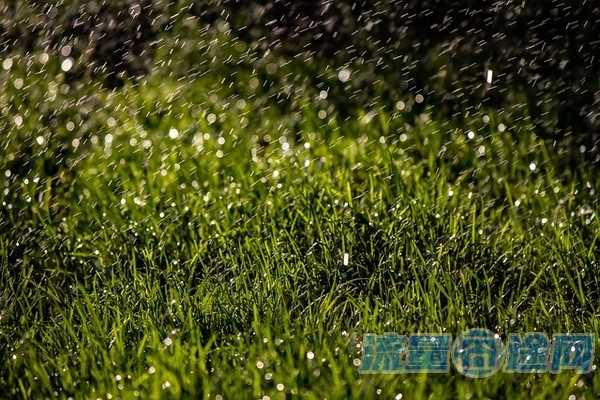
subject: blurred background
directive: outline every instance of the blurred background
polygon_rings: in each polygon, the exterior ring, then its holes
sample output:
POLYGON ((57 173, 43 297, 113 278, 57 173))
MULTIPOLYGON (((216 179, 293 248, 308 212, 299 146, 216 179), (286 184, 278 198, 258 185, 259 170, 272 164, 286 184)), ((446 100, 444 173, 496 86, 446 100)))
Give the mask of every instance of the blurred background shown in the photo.
MULTIPOLYGON (((191 1, 71 1, 5 1, 1 3, 0 54, 38 62, 41 57, 69 67, 64 82, 73 85, 85 83, 92 79, 110 89, 140 81, 163 63, 172 75, 184 79, 210 74, 215 82, 214 92, 247 93, 252 84, 246 76, 261 78, 260 88, 254 90, 255 97, 275 99, 270 105, 287 113, 299 110, 297 97, 325 89, 328 103, 339 119, 349 118, 359 112, 402 111, 409 122, 425 110, 455 120, 473 120, 490 110, 518 125, 531 124, 539 137, 561 141, 572 157, 598 162, 599 97, 600 7, 595 1, 584 1, 577 5, 561 0, 447 1, 423 0, 390 1, 239 1, 229 0, 191 1)), ((5 61, 4 70, 10 69, 11 61, 5 61)))

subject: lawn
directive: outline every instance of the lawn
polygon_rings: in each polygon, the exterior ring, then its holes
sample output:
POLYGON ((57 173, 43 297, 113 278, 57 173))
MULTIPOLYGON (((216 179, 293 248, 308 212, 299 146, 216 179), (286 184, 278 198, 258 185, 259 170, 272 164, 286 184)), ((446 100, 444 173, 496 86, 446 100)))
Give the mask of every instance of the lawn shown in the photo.
POLYGON ((151 74, 114 90, 104 87, 97 78, 74 79, 78 65, 65 65, 63 56, 15 53, 0 72, 0 184, 0 397, 13 398, 401 399, 591 399, 600 396, 599 374, 497 374, 487 379, 469 379, 452 370, 450 374, 359 375, 361 336, 366 333, 459 333, 467 328, 484 327, 505 337, 512 332, 600 332, 599 198, 600 176, 597 170, 562 143, 539 139, 527 120, 512 120, 490 108, 458 121, 438 115, 432 104, 415 118, 403 109, 415 102, 408 93, 401 102, 340 112, 333 96, 344 96, 345 75, 334 68, 319 70, 335 90, 312 84, 292 74, 313 74, 301 62, 265 61, 263 72, 239 67, 234 76, 226 69, 228 57, 248 51, 228 42, 220 46, 206 39, 206 60, 190 70, 185 45, 166 43, 155 58, 151 74), (271 91, 269 74, 277 74, 283 91, 271 91))

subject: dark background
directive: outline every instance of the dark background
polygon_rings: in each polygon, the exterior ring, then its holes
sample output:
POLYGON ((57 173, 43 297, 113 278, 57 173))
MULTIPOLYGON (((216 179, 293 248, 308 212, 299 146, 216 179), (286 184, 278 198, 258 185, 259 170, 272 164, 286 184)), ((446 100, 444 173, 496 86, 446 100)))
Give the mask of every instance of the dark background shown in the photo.
POLYGON ((149 1, 117 1, 25 2, 11 1, 4 4, 0 29, 0 52, 29 52, 40 48, 58 50, 68 43, 74 55, 84 55, 88 61, 82 71, 71 74, 70 79, 87 79, 99 76, 108 87, 119 87, 126 79, 141 78, 150 71, 158 37, 166 32, 178 35, 176 20, 193 16, 198 30, 226 22, 235 36, 254 47, 290 57, 302 57, 346 65, 354 71, 361 71, 362 79, 353 82, 357 96, 336 98, 339 108, 350 114, 356 105, 363 105, 373 98, 392 104, 403 94, 423 95, 427 101, 410 109, 416 116, 425 106, 454 119, 465 119, 489 107, 514 120, 528 119, 539 136, 587 148, 581 157, 590 157, 597 162, 600 119, 600 4, 596 1, 569 2, 556 0, 458 1, 415 0, 399 1, 235 1, 231 0, 183 2, 149 1), (374 93, 372 82, 383 79, 385 88, 374 93), (488 69, 493 71, 492 85, 486 84, 485 75, 488 69))

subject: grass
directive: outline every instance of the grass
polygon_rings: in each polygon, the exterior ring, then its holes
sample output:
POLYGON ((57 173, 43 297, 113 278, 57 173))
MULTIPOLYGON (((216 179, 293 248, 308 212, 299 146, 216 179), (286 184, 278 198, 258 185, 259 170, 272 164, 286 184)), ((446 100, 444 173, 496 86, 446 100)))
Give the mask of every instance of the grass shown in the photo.
POLYGON ((539 399, 595 398, 600 395, 599 374, 515 375, 500 373, 483 381, 465 378, 453 371, 448 375, 360 376, 354 363, 360 356, 360 336, 366 332, 448 332, 455 335, 470 327, 486 327, 504 336, 513 332, 599 332, 599 174, 584 163, 565 164, 561 148, 537 139, 526 122, 507 121, 490 111, 488 123, 474 117, 461 124, 436 117, 431 108, 415 121, 391 107, 360 111, 343 119, 327 99, 315 99, 320 89, 307 87, 292 96, 294 112, 281 111, 275 98, 250 82, 257 76, 243 75, 238 90, 206 73, 182 78, 161 64, 145 79, 112 92, 96 83, 69 83, 54 57, 46 65, 25 66, 26 56, 16 56, 12 70, 2 72, 0 159, 2 186, 0 219, 0 392, 7 398, 219 398, 392 399, 516 398, 539 399))

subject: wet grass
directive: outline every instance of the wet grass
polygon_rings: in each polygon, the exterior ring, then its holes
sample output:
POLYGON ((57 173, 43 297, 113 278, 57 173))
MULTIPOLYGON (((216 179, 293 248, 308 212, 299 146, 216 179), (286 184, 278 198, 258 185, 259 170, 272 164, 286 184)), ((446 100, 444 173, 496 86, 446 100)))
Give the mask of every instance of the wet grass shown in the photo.
POLYGON ((73 86, 66 94, 58 70, 55 80, 33 81, 30 90, 15 91, 6 78, 2 100, 0 247, 0 391, 6 397, 45 398, 263 398, 402 398, 406 399, 501 398, 547 399, 594 398, 600 395, 598 374, 516 375, 501 373, 484 380, 467 379, 454 371, 448 375, 359 376, 356 369, 363 332, 458 332, 469 327, 486 327, 504 336, 513 332, 599 332, 599 271, 598 173, 581 162, 565 169, 559 148, 536 138, 527 124, 512 124, 491 113, 487 124, 475 119, 469 127, 423 116, 414 122, 393 109, 355 118, 319 117, 320 105, 308 94, 300 99, 299 114, 285 114, 256 101, 229 94, 218 97, 208 89, 209 76, 186 85, 157 73, 141 85, 129 85, 113 93, 94 85, 73 86))

